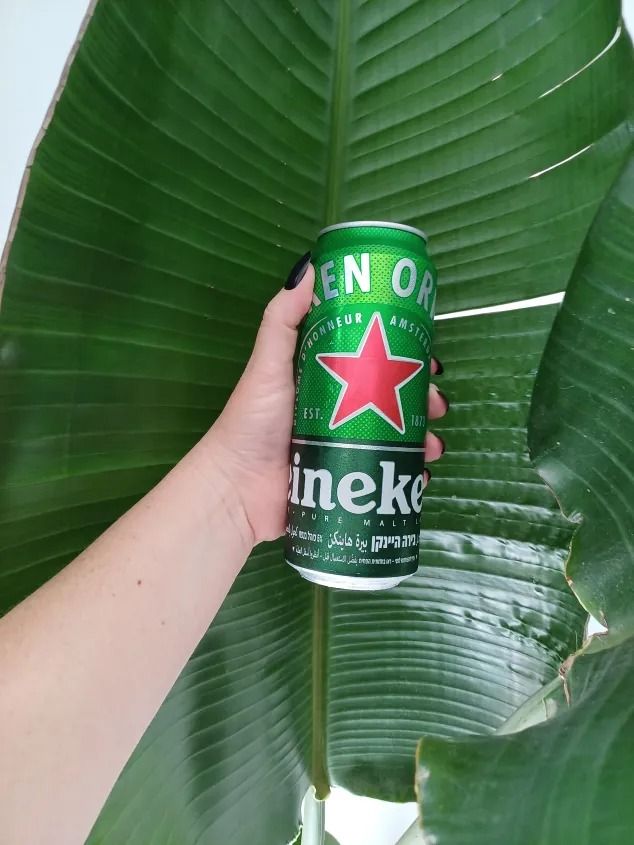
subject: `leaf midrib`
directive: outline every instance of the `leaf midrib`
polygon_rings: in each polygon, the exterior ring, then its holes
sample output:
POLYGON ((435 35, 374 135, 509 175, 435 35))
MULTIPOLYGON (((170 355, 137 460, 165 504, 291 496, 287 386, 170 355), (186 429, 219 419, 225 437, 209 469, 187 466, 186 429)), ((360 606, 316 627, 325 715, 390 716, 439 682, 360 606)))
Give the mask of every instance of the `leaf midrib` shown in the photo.
POLYGON ((339 222, 342 213, 341 202, 341 190, 348 121, 349 92, 350 44, 350 23, 351 17, 350 0, 339 0, 338 7, 337 31, 333 71, 330 134, 328 150, 325 214, 325 226, 339 222))
MULTIPOLYGON (((340 222, 342 211, 341 190, 347 130, 348 126, 351 9, 349 0, 339 0, 335 51, 331 95, 331 119, 328 149, 326 195, 324 211, 324 225, 340 222)), ((312 726, 311 779, 315 789, 315 797, 319 800, 326 798, 330 789, 327 762, 327 675, 328 671, 327 648, 329 605, 328 588, 313 586, 312 667, 312 726)))

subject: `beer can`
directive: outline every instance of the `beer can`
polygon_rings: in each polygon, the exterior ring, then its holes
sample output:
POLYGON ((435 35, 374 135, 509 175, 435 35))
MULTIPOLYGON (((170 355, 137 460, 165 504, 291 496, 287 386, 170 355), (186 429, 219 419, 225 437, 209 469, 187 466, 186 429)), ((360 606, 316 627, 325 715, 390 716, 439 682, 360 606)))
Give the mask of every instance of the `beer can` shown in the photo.
POLYGON ((329 587, 358 590, 389 589, 416 572, 418 566, 420 520, 424 481, 424 439, 427 421, 427 401, 437 273, 428 256, 425 234, 412 226, 376 221, 359 221, 328 226, 320 232, 312 255, 316 275, 313 302, 300 333, 296 358, 296 396, 291 447, 285 553, 286 561, 308 580, 329 587))

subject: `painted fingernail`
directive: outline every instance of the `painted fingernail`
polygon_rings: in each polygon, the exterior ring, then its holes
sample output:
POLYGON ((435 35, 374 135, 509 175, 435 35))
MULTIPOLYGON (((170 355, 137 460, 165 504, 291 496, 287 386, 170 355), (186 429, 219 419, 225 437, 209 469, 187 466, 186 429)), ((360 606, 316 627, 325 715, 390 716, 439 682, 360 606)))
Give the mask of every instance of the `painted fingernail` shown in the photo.
POLYGON ((441 455, 443 455, 444 454, 446 450, 446 446, 445 442, 443 438, 436 434, 437 439, 440 441, 441 445, 441 455))
POLYGON ((425 486, 428 484, 432 477, 432 475, 429 469, 425 468, 423 473, 425 486))
POLYGON ((448 399, 445 394, 441 391, 438 391, 439 396, 441 397, 445 404, 445 413, 449 412, 450 407, 450 403, 448 399))
POLYGON ((436 358, 434 356, 432 360, 435 362, 436 368, 435 375, 442 375, 444 372, 444 367, 441 362, 436 358))
POLYGON ((283 289, 291 290, 297 287, 302 280, 305 274, 311 259, 311 252, 308 251, 295 263, 289 273, 283 289))

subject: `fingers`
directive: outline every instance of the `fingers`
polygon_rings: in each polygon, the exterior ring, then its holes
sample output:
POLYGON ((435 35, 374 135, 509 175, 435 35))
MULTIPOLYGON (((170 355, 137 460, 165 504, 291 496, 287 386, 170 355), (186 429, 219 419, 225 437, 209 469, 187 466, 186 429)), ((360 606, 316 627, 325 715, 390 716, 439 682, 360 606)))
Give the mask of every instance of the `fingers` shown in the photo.
MULTIPOLYGON (((430 384, 428 395, 428 419, 438 419, 444 416, 449 409, 449 402, 446 396, 434 384, 430 384)), ((430 431, 426 435, 424 443, 425 459, 426 464, 437 460, 443 455, 446 450, 446 446, 442 437, 430 431)), ((440 375, 445 371, 442 364, 437 358, 431 358, 431 372, 436 375, 440 375)), ((426 468, 425 486, 431 478, 431 473, 426 468)))
POLYGON ((314 267, 308 262, 305 266, 302 276, 293 289, 283 289, 270 301, 265 310, 263 320, 263 328, 269 323, 278 328, 296 329, 311 305, 314 282, 314 267))
POLYGON ((434 384, 430 384, 428 396, 428 415, 429 419, 437 419, 445 415, 449 409, 449 402, 447 398, 434 384))
POLYGON ((425 437, 424 445, 426 462, 432 462, 437 460, 444 454, 446 447, 443 439, 439 436, 432 432, 428 432, 425 437))
POLYGON ((314 269, 311 263, 306 263, 304 272, 293 289, 283 289, 270 301, 265 310, 256 341, 254 356, 256 360, 267 361, 274 365, 287 364, 292 361, 297 339, 297 328, 311 305, 314 282, 314 269))

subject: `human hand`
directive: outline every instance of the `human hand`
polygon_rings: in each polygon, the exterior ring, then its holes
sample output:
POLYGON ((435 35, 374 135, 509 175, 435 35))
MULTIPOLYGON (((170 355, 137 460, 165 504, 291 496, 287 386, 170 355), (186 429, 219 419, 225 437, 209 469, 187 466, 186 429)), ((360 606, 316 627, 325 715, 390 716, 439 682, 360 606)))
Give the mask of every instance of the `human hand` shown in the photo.
MULTIPOLYGON (((228 476, 228 483, 233 486, 252 534, 252 544, 281 537, 285 529, 289 472, 289 454, 295 393, 293 360, 298 334, 298 326, 310 307, 314 283, 314 270, 307 254, 294 266, 286 286, 267 304, 251 357, 242 376, 222 413, 207 436, 217 457, 217 468, 228 476)), ((428 417, 433 420, 444 416, 449 406, 446 398, 432 383, 428 397, 428 417)), ((425 439, 426 463, 438 460, 445 450, 444 441, 429 431, 425 439)), ((440 363, 432 358, 432 374, 443 372, 440 363)), ((426 468, 424 476, 426 485, 431 475, 426 468)))

